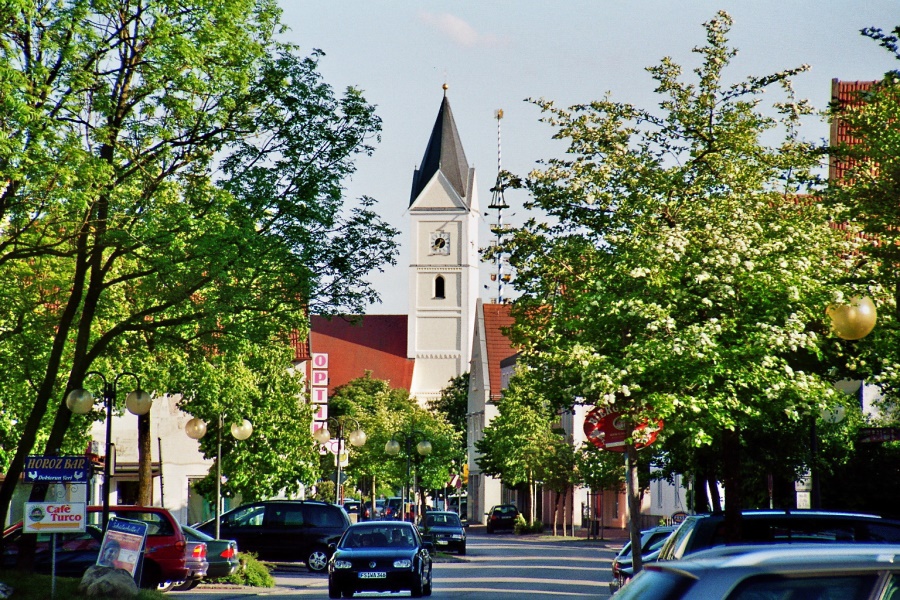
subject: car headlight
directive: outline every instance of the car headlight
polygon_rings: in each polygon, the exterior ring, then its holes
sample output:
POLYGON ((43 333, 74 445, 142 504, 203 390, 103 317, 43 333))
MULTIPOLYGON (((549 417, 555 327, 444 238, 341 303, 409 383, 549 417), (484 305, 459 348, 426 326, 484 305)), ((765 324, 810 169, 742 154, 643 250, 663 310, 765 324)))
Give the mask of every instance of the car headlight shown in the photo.
POLYGON ((409 559, 400 559, 393 562, 394 568, 411 568, 413 562, 409 559))
POLYGON ((352 563, 350 561, 342 560, 334 560, 334 568, 339 569, 349 569, 352 567, 352 563))

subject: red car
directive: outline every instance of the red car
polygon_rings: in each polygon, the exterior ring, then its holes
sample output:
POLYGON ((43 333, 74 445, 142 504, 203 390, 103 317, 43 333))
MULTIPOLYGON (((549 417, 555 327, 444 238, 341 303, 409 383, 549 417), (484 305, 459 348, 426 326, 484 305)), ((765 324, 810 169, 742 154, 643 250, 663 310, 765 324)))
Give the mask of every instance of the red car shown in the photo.
MULTIPOLYGON (((191 574, 186 563, 186 539, 179 524, 167 509, 160 507, 123 505, 110 507, 110 517, 146 522, 148 526, 140 585, 144 588, 168 587, 168 582, 182 582, 190 579, 191 574)), ((103 506, 90 506, 88 510, 88 522, 99 525, 102 519, 103 506)))

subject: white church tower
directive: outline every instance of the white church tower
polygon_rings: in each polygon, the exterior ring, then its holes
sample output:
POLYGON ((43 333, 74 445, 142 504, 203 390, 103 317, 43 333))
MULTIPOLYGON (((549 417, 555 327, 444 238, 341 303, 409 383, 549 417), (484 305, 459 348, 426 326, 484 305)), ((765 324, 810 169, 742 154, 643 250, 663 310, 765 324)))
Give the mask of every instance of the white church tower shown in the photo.
POLYGON ((479 279, 478 274, 479 257, 478 238, 479 211, 476 187, 475 170, 468 165, 446 94, 445 83, 443 100, 421 163, 414 173, 409 210, 411 225, 410 291, 408 325, 408 357, 415 360, 410 393, 423 404, 439 395, 451 379, 467 371, 470 359, 479 279))

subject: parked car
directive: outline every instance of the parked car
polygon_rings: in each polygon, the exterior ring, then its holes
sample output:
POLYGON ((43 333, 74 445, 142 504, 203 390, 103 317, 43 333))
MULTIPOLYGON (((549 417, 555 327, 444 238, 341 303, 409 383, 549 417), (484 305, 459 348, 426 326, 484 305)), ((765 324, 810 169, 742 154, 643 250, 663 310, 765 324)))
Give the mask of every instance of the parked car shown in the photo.
POLYGON ((796 599, 801 600, 895 600, 900 597, 900 545, 890 544, 799 543, 788 546, 781 544, 736 546, 700 552, 684 560, 650 563, 614 596, 618 600, 726 600, 796 599))
MULTIPOLYGON (((277 561, 304 561, 311 572, 325 572, 330 554, 329 545, 335 544, 350 525, 349 517, 342 507, 327 502, 292 500, 271 500, 247 504, 227 512, 220 516, 220 537, 235 540, 242 551, 255 553, 264 560, 277 561)), ((215 530, 215 521, 210 520, 195 528, 211 536, 215 530)))
POLYGON ((499 530, 514 530, 515 525, 519 512, 516 506, 511 504, 493 506, 487 514, 486 532, 491 534, 499 530))
MULTIPOLYGON (((875 515, 855 513, 801 510, 784 511, 772 510, 742 512, 742 543, 793 543, 806 542, 829 543, 847 542, 864 543, 900 543, 900 521, 885 519, 875 515)), ((677 560, 704 549, 726 544, 724 514, 705 514, 688 516, 671 535, 660 550, 657 561, 677 560)))
MULTIPOLYGON (((189 576, 185 554, 186 540, 173 516, 167 509, 159 507, 110 506, 110 516, 148 523, 145 552, 140 581, 141 587, 167 589, 171 586, 170 582, 184 582, 189 576)), ((58 533, 56 539, 56 567, 58 575, 80 578, 89 567, 97 563, 103 537, 100 526, 102 518, 102 506, 89 506, 87 510, 88 522, 84 533, 58 533)), ((23 535, 21 521, 4 530, 3 568, 14 568, 17 560, 19 546, 23 535)), ((35 570, 40 573, 51 573, 51 534, 38 533, 35 557, 35 570)))
POLYGON ((354 514, 359 519, 361 505, 360 501, 353 499, 348 499, 343 502, 343 507, 352 521, 354 514))
POLYGON ((376 499, 375 504, 375 509, 373 512, 371 500, 364 502, 361 511, 361 520, 376 520, 381 519, 384 511, 384 499, 376 499))
POLYGON ((233 540, 215 538, 191 527, 182 524, 182 530, 188 542, 195 541, 205 542, 207 549, 207 557, 208 567, 206 579, 216 579, 228 576, 238 569, 239 563, 237 542, 233 540))
POLYGON ((454 551, 461 555, 466 555, 466 531, 457 513, 449 511, 427 511, 425 515, 425 519, 422 528, 422 533, 425 538, 432 541, 436 549, 454 551))
MULTIPOLYGON (((675 524, 650 528, 641 532, 641 553, 642 561, 647 562, 655 560, 665 542, 676 529, 675 524)), ((615 591, 623 585, 633 576, 633 559, 631 549, 631 542, 629 541, 622 548, 612 562, 612 572, 613 580, 610 584, 611 591, 615 591)))
POLYGON ((328 564, 329 580, 329 598, 351 597, 356 592, 397 592, 409 590, 412 597, 430 596, 432 591, 432 564, 431 553, 434 548, 432 543, 423 539, 416 528, 408 522, 394 522, 375 521, 356 524, 349 527, 334 548, 334 552, 328 564))
POLYGON ((385 500, 383 514, 382 518, 386 520, 404 520, 403 513, 403 499, 400 497, 390 497, 385 500))
POLYGON ((186 563, 189 572, 187 577, 184 581, 174 582, 168 582, 159 588, 162 592, 170 589, 178 591, 185 591, 190 590, 197 586, 204 577, 206 577, 209 566, 207 558, 207 545, 204 541, 189 539, 186 534, 186 545, 185 549, 186 563))

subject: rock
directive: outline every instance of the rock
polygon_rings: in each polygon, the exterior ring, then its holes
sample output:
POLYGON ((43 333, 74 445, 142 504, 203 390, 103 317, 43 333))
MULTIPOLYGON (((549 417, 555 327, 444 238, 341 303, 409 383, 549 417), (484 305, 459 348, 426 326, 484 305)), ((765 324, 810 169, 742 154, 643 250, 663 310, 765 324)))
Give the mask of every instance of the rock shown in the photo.
POLYGON ((112 567, 93 565, 85 573, 77 589, 87 598, 95 598, 107 600, 129 600, 137 597, 139 589, 131 575, 125 570, 112 567))
POLYGON ((4 583, 0 583, 0 600, 5 600, 11 597, 14 591, 14 588, 4 583))

